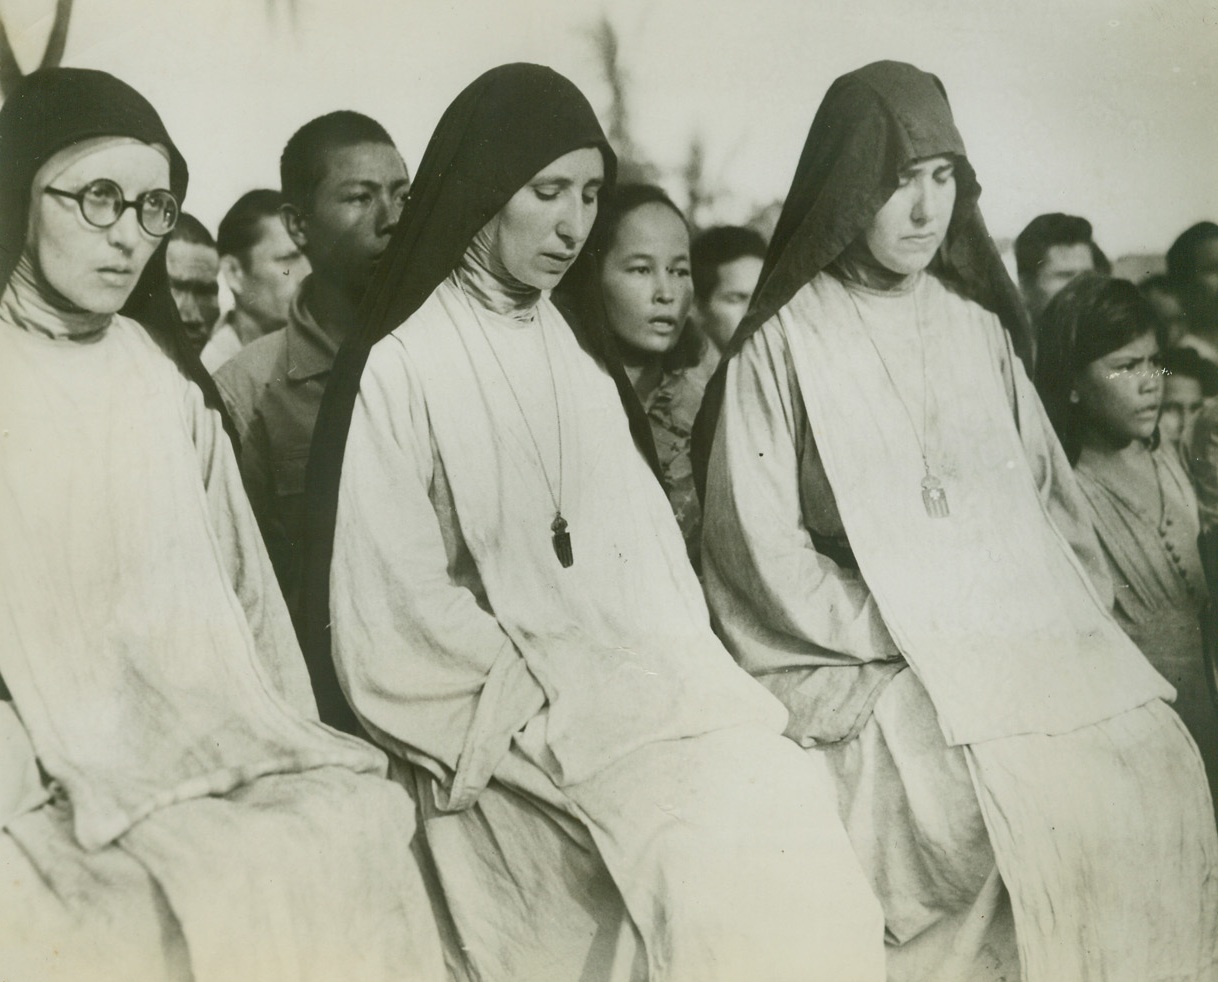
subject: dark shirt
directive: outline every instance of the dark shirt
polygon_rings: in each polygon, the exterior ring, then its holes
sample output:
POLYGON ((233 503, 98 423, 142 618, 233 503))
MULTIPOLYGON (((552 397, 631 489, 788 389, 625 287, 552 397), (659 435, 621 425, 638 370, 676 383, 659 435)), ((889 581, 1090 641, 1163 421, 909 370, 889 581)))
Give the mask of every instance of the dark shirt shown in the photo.
POLYGON ((214 379, 237 428, 241 443, 240 466, 243 480, 289 608, 297 624, 302 567, 305 474, 314 426, 338 346, 318 325, 308 308, 311 276, 302 283, 291 304, 287 327, 252 342, 217 370, 214 379))

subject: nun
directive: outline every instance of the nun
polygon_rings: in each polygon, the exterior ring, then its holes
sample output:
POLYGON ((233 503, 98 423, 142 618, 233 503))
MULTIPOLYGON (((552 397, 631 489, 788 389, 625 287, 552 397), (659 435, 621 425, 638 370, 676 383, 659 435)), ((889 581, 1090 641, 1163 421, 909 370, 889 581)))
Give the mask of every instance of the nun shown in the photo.
POLYGON ((977 207, 980 188, 938 79, 907 64, 880 61, 837 79, 817 112, 766 259, 758 294, 710 388, 697 422, 695 452, 704 483, 704 575, 716 628, 735 657, 790 709, 788 735, 831 769, 850 838, 884 906, 891 980, 1209 980, 1218 970, 1218 846, 1206 779, 1196 747, 1168 702, 1174 693, 1113 620, 1111 583, 1076 480, 1024 369, 1028 324, 977 207))
POLYGON ((103 72, 53 68, 32 73, 11 93, 0 111, 0 566, 0 973, 12 979, 234 980, 441 979, 443 968, 438 936, 410 845, 414 804, 385 774, 384 754, 319 722, 303 660, 241 483, 214 389, 186 342, 167 286, 164 248, 187 188, 187 168, 152 106, 129 86, 103 72))
POLYGON ((613 182, 615 158, 587 101, 569 81, 547 68, 517 63, 490 70, 460 93, 438 122, 399 224, 366 297, 360 332, 342 348, 321 412, 310 465, 310 648, 313 667, 324 672, 332 627, 333 667, 360 725, 393 757, 395 774, 414 791, 454 975, 478 979, 873 980, 884 977, 879 915, 836 814, 825 766, 781 737, 786 715, 780 703, 738 668, 711 631, 703 597, 655 469, 647 422, 608 343, 597 270, 579 258, 596 218, 599 194, 613 182), (573 300, 562 313, 548 295, 566 277, 573 300))

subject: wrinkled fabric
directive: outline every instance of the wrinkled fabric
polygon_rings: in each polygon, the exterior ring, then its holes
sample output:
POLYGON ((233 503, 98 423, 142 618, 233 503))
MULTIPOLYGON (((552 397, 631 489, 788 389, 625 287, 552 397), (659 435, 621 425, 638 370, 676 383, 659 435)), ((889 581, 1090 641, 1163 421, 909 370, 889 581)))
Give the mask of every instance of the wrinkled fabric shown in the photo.
MULTIPOLYGON (((462 261, 473 239, 529 179, 556 159, 579 148, 598 148, 604 159, 606 188, 613 186, 617 160, 588 101, 578 89, 555 71, 538 65, 512 64, 489 70, 464 89, 444 113, 426 149, 404 210, 361 306, 360 323, 341 348, 319 415, 309 460, 303 638, 306 659, 322 709, 341 702, 330 651, 329 620, 330 570, 337 500, 349 424, 370 347, 409 318, 462 261)), ((587 257, 581 257, 563 278, 575 297, 564 313, 581 346, 611 374, 635 441, 655 471, 654 451, 646 418, 609 340, 599 293, 599 278, 587 257)), ((323 720, 347 727, 351 718, 340 709, 334 717, 323 712, 323 720)))
POLYGON ((718 419, 727 364, 746 340, 772 318, 806 283, 833 264, 864 233, 872 219, 897 188, 901 168, 916 159, 950 154, 955 160, 956 202, 947 235, 930 270, 962 295, 996 314, 1011 338, 1014 352, 1030 366, 1031 328, 1021 300, 988 233, 978 205, 981 189, 956 126, 940 79, 905 63, 880 61, 839 77, 828 90, 812 123, 768 250, 750 309, 733 336, 710 383, 694 430, 692 449, 695 476, 700 493, 705 489, 706 468, 718 419))
POLYGON ((501 747, 546 705, 546 773, 559 787, 581 782, 646 743, 686 738, 737 724, 782 730, 782 707, 736 667, 710 630, 704 602, 664 495, 620 424, 620 408, 606 374, 581 351, 552 304, 542 303, 531 328, 481 310, 485 335, 466 297, 449 280, 409 322, 378 346, 369 362, 351 436, 350 477, 343 482, 334 589, 343 591, 332 606, 341 674, 362 718, 455 769, 454 787, 475 795, 498 763, 492 756, 475 771, 459 756, 466 737, 451 721, 464 717, 473 731, 500 732, 501 747), (563 435, 563 514, 569 523, 575 563, 562 568, 551 546, 553 472, 547 479, 537 459, 534 436, 551 471, 559 458, 539 423, 550 395, 543 381, 538 416, 526 423, 499 367, 520 366, 511 386, 524 393, 524 371, 547 372, 541 357, 515 359, 505 351, 520 331, 544 332, 553 368, 563 435), (470 589, 436 579, 450 564, 435 546, 438 529, 426 492, 437 480, 436 458, 452 497, 452 510, 472 562, 470 589), (465 687, 442 686, 433 701, 421 699, 437 645, 471 663, 465 687), (518 682, 523 699, 501 700, 476 684, 506 660, 501 670, 518 682), (374 662, 404 681, 400 686, 370 685, 358 672, 374 662), (400 589, 373 591, 372 580, 389 575, 400 589), (395 513, 418 521, 419 531, 386 529, 404 523, 395 513), (396 510, 373 492, 396 487, 396 510), (380 726, 379 713, 390 713, 393 726, 380 726), (414 704, 408 716, 400 714, 404 699, 414 704))
POLYGON ((160 806, 202 794, 222 794, 262 774, 337 763, 374 773, 385 765, 373 748, 330 733, 315 720, 307 679, 227 445, 198 394, 132 321, 117 317, 104 336, 91 343, 55 342, 0 323, 0 359, 11 374, 0 395, 6 442, 0 464, 4 550, 0 554, 5 600, 0 617, 0 667, 45 769, 64 785, 73 803, 76 836, 84 848, 102 848, 160 806))
MULTIPOLYGON (((1107 613, 1092 580, 1051 519, 1015 424, 996 356, 1004 350, 992 316, 924 275, 909 295, 874 294, 826 276, 813 281, 772 322, 788 346, 812 432, 860 572, 894 642, 930 691, 947 742, 960 745, 1024 733, 1064 733, 1173 693, 1107 613), (942 478, 951 512, 945 520, 928 517, 922 499, 923 457, 901 401, 921 376, 921 359, 884 358, 898 388, 888 383, 869 333, 879 345, 902 335, 919 339, 934 371, 924 447, 931 470, 942 478)), ((1059 494, 1080 497, 1054 443, 1046 440, 1059 494)), ((1029 429, 1039 422, 1039 401, 1020 377, 1021 421, 1029 429)))
POLYGON ((1089 471, 1084 461, 1075 468, 1079 485, 1087 500, 1115 585, 1115 614, 1122 627, 1151 663, 1175 688, 1174 708, 1197 743, 1206 767, 1211 793, 1218 806, 1218 707, 1215 702, 1216 678, 1203 646, 1203 617, 1211 616, 1208 593, 1197 544, 1200 528, 1195 494, 1174 450, 1161 448, 1154 450, 1164 515, 1145 515, 1130 498, 1089 471))
POLYGON ((912 671, 904 670, 883 689, 857 738, 826 747, 823 758, 837 783, 841 810, 851 841, 884 906, 889 982, 967 980, 971 982, 1013 982, 1021 976, 1010 900, 1001 881, 969 767, 966 748, 948 747, 939 731, 933 705, 912 671))
POLYGON ((1218 841, 1211 832, 1214 819, 1200 756, 1176 713, 1157 701, 1089 727, 1057 736, 1035 734, 970 746, 967 754, 999 869, 1011 898, 1024 979, 1105 982, 1212 980, 1218 976, 1218 841))
POLYGON ((701 507, 694 485, 690 451, 690 441, 694 421, 703 396, 704 382, 697 374, 695 367, 665 371, 657 386, 643 403, 651 429, 664 486, 672 509, 685 540, 688 554, 695 571, 701 569, 701 507))
POLYGON ((81 850, 72 836, 70 811, 65 801, 31 811, 10 824, 0 836, 0 947, 5 975, 14 980, 70 980, 74 982, 197 982, 179 921, 152 875, 134 857, 117 847, 88 852, 81 850))
MULTIPOLYGON (((708 595, 718 628, 733 652, 761 678, 848 672, 851 665, 911 666, 873 683, 864 692, 810 689, 810 704, 823 712, 836 694, 846 715, 865 717, 853 739, 819 739, 839 789, 843 819, 887 913, 892 979, 999 978, 1020 969, 1023 979, 1102 978, 1124 959, 1139 967, 1125 977, 1210 979, 1218 902, 1212 819, 1194 747, 1159 701, 1173 694, 1105 612, 1108 579, 1084 501, 1030 384, 991 315, 925 276, 915 283, 924 323, 910 321, 914 293, 870 294, 826 276, 817 278, 746 344, 732 364, 709 476, 704 547, 708 595), (943 520, 926 516, 919 493, 923 460, 866 331, 884 352, 921 333, 933 366, 929 459, 944 479, 952 514, 943 520), (1086 793, 1123 821, 1099 826, 1067 802, 1086 793), (1172 889, 1141 889, 1140 914, 1120 880, 1147 881, 1173 869, 1172 889), (1029 797, 1062 822, 1051 830, 1022 804, 1029 797), (1084 924, 1104 944, 1078 954, 1075 939, 1084 924), (1043 890, 1032 887, 1046 862, 1062 866, 1043 890), (994 867, 1005 885, 1019 877, 1007 914, 994 867), (1129 842, 1144 840, 1136 871, 1129 868, 1129 842), (1045 754, 1059 776, 1044 782, 1045 754), (1160 930, 1164 921, 1189 925, 1177 933, 1160 930)), ((918 383, 920 359, 887 359, 896 385, 905 393, 918 383)), ((824 718, 791 701, 792 723, 810 728, 824 718)))
MULTIPOLYGON (((362 964, 363 978, 397 979, 404 963, 420 978, 441 977, 439 942, 409 847, 414 805, 401 789, 383 780, 385 759, 378 750, 318 723, 305 670, 219 419, 138 324, 117 316, 103 334, 85 342, 55 340, 0 321, 0 360, 7 374, 0 398, 5 444, 0 460, 0 584, 0 664, 29 743, 58 798, 47 804, 25 780, 0 842, 20 914, 0 919, 0 950, 27 961, 34 979, 61 968, 73 978, 192 977, 196 980, 332 979, 343 961, 362 964)), ((31 764, 13 733, 4 748, 5 783, 31 764)))
POLYGON ((335 651, 342 683, 366 730, 397 757, 427 771, 423 833, 472 975, 490 978, 527 978, 538 925, 524 911, 588 903, 588 885, 572 886, 560 859, 592 843, 597 853, 574 868, 605 869, 618 896, 586 920, 573 911, 545 927, 547 949, 589 979, 634 963, 603 962, 604 945, 639 935, 649 979, 738 979, 745 963, 758 978, 844 977, 835 971, 853 959, 859 979, 882 976, 878 918, 835 814, 829 777, 779 736, 785 719, 780 705, 736 667, 710 631, 703 598, 662 490, 633 443, 612 380, 580 347, 553 306, 543 299, 531 326, 481 309, 451 279, 370 354, 353 417, 339 502, 332 587, 335 651), (553 507, 542 467, 556 461, 550 397, 536 332, 546 332, 563 433, 563 513, 570 523, 575 565, 562 568, 549 541, 553 507), (527 889, 515 880, 493 885, 502 868, 530 875, 527 889), (517 403, 502 372, 522 394, 532 372, 534 395, 517 403), (549 867, 523 858, 540 838, 549 867))

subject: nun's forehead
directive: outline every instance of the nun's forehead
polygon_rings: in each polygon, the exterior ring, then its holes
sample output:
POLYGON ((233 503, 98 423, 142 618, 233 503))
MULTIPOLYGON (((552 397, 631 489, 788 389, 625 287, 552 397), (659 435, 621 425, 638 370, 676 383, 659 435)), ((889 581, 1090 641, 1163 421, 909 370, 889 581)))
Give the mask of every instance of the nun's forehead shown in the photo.
POLYGON ((32 190, 37 191, 50 185, 62 175, 85 161, 100 157, 116 160, 130 155, 131 159, 147 158, 149 162, 158 159, 163 163, 166 177, 168 177, 170 166, 170 156, 168 150, 160 144, 146 142, 127 136, 99 136, 71 143, 54 152, 50 157, 37 171, 32 182, 32 190))

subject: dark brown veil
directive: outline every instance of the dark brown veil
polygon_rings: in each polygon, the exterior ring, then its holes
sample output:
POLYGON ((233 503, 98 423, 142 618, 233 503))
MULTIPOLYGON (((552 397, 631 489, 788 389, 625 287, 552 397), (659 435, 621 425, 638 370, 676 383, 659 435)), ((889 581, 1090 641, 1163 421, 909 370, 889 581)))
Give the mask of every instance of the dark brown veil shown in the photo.
POLYGON ((832 264, 861 235, 897 187, 901 169, 916 159, 944 155, 956 156, 957 198, 948 234, 929 270, 953 289, 996 314, 1010 334, 1015 351, 1027 364, 1030 354, 1030 330, 1021 300, 987 231, 978 206, 980 188, 953 120, 944 88, 937 78, 903 62, 877 62, 838 78, 828 90, 813 121, 767 254, 753 301, 709 385, 694 428, 692 454, 698 493, 704 496, 707 465, 722 402, 726 365, 747 338, 777 313, 805 284, 832 264))

